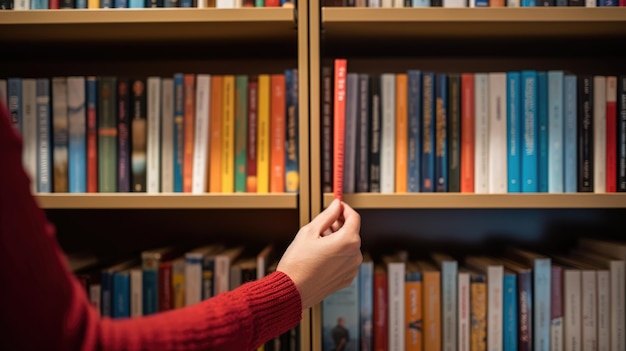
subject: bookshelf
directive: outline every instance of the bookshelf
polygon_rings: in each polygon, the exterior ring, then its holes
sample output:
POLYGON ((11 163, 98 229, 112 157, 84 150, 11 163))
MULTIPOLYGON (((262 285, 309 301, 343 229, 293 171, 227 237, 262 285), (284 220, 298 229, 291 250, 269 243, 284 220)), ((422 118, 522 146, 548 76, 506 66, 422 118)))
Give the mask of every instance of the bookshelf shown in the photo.
MULTIPOLYGON (((6 55, 0 58, 0 77, 46 77, 75 75, 158 76, 171 76, 175 73, 244 74, 280 73, 287 68, 297 68, 299 87, 299 193, 237 194, 126 193, 37 194, 36 199, 56 228, 58 240, 66 252, 90 252, 96 255, 133 253, 171 241, 195 242, 224 241, 228 243, 259 245, 275 242, 280 245, 288 243, 299 228, 310 221, 308 154, 308 7, 302 6, 298 8, 242 8, 238 9, 190 8, 0 11, 0 42, 6 55)), ((309 312, 304 310, 301 324, 300 345, 310 345, 309 312)))
MULTIPOLYGON (((529 69, 561 69, 583 74, 619 74, 625 55, 614 50, 615 43, 626 40, 626 8, 569 8, 557 7, 517 8, 374 8, 322 7, 319 0, 309 1, 311 27, 310 58, 311 208, 313 217, 332 201, 333 193, 322 193, 321 137, 322 129, 322 66, 331 65, 334 58, 347 58, 349 72, 375 73, 402 72, 410 68, 435 71, 469 72, 529 69)), ((624 238, 613 226, 620 226, 626 211, 626 193, 602 194, 587 193, 551 194, 543 193, 521 194, 418 193, 387 194, 373 193, 344 194, 344 200, 358 210, 362 219, 362 244, 364 249, 406 248, 421 253, 439 249, 453 253, 490 252, 510 243, 535 247, 564 247, 574 243, 577 237, 594 233, 611 238, 624 238)), ((312 350, 322 350, 321 304, 312 309, 312 350)))

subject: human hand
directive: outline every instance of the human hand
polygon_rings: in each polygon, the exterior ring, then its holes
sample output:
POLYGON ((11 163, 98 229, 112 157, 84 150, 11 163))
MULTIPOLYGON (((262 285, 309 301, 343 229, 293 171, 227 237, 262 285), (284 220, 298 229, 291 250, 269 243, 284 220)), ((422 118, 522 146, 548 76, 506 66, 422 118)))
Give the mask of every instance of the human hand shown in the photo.
POLYGON ((361 245, 360 230, 360 215, 348 205, 338 200, 334 200, 327 209, 322 212, 309 223, 301 228, 283 255, 277 266, 277 270, 287 274, 294 282, 301 295, 303 309, 309 308, 320 302, 326 297, 336 291, 349 286, 358 273, 358 269, 363 259, 360 249, 361 245))

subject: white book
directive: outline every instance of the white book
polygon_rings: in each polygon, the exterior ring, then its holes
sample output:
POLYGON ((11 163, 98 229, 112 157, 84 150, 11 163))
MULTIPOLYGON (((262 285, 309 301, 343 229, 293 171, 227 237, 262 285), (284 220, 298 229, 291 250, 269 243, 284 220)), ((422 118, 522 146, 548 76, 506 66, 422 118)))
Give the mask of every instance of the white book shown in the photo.
POLYGON ((470 326, 471 322, 470 317, 470 272, 462 270, 458 274, 458 351, 470 351, 470 326))
POLYGON ((208 7, 207 0, 197 0, 197 8, 204 8, 208 7))
POLYGON ((137 267, 130 269, 130 317, 138 317, 143 315, 143 299, 142 282, 143 272, 141 267, 137 267))
POLYGON ((489 77, 488 73, 475 73, 475 145, 474 169, 475 193, 489 193, 489 90, 489 77))
POLYGON ((5 107, 3 108, 8 108, 7 102, 8 103, 7 93, 8 87, 7 80, 5 79, 0 79, 0 104, 5 107))
POLYGON ((481 256, 467 256, 465 262, 466 266, 485 274, 487 278, 487 351, 503 351, 503 288, 504 268, 503 264, 487 257, 481 256))
POLYGON ((22 131, 21 129, 23 143, 22 156, 22 160, 24 168, 30 179, 31 193, 37 192, 37 130, 36 87, 36 79, 24 78, 22 81, 22 131))
POLYGON ((597 7, 597 1, 595 0, 585 0, 585 7, 597 7))
POLYGON ((404 6, 404 0, 392 0, 392 7, 397 8, 403 8, 404 6))
POLYGON ((386 8, 390 8, 394 7, 394 0, 380 0, 381 5, 380 7, 386 8))
POLYGON ((405 304, 404 287, 406 267, 406 263, 401 261, 386 262, 388 277, 388 340, 389 350, 405 350, 405 304))
POLYGON ((507 160, 507 115, 506 111, 507 101, 506 95, 507 87, 507 77, 505 72, 490 72, 488 75, 489 94, 488 123, 488 175, 489 193, 507 193, 508 189, 507 160))
POLYGON ((606 77, 597 75, 593 77, 593 149, 594 193, 606 193, 606 77))
POLYGON ((197 194, 201 194, 207 192, 207 177, 209 149, 209 142, 210 86, 210 75, 206 74, 196 74, 196 97, 195 101, 196 105, 195 120, 195 129, 192 173, 192 193, 197 194))
POLYGON ((382 117, 381 134, 380 173, 381 193, 395 193, 395 144, 396 140, 395 131, 396 127, 395 118, 395 74, 391 73, 385 73, 380 76, 381 82, 382 117))
POLYGON ((610 274, 608 269, 599 269, 597 272, 597 284, 598 292, 597 290, 598 297, 597 301, 598 305, 597 307, 598 311, 598 331, 597 329, 598 337, 598 351, 610 351, 610 343, 611 345, 610 336, 611 327, 610 318, 611 313, 610 296, 610 274))
POLYGON ((521 5, 520 0, 507 0, 506 2, 506 6, 509 7, 521 7, 521 5))
POLYGON ((236 8, 237 3, 236 0, 216 0, 216 8, 236 8))
POLYGON ((160 189, 160 174, 161 168, 160 164, 161 130, 160 126, 161 120, 161 77, 151 76, 147 78, 147 138, 146 155, 147 159, 146 168, 146 193, 159 193, 160 189))
POLYGON ((466 0, 443 0, 443 7, 451 8, 468 7, 468 1, 466 0))
POLYGON ((16 10, 29 10, 30 8, 30 1, 28 0, 15 0, 13 9, 16 10))
POLYGON ((185 286, 184 290, 185 294, 185 306, 193 305, 203 300, 202 283, 203 285, 202 278, 204 258, 207 256, 212 254, 219 250, 219 247, 215 245, 208 245, 206 246, 200 247, 187 252, 184 254, 185 266, 184 270, 185 280, 185 286))
POLYGON ((174 157, 173 153, 174 123, 174 85, 173 78, 162 78, 161 109, 161 193, 168 193, 173 192, 173 179, 174 157))
POLYGON ((581 272, 578 268, 565 267, 563 271, 563 279, 564 319, 564 351, 581 351, 581 342, 580 333, 582 326, 581 304, 582 300, 581 289, 581 272))
POLYGON ((230 289, 230 268, 233 262, 244 253, 244 246, 235 246, 227 248, 223 251, 216 254, 215 257, 214 292, 217 295, 223 292, 228 292, 230 289))

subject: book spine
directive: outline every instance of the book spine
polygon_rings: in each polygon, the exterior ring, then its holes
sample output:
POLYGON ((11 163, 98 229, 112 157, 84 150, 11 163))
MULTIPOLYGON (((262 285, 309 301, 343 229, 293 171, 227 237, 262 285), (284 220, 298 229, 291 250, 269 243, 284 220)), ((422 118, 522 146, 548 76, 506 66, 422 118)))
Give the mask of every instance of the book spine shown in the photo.
POLYGON ((385 269, 377 270, 375 266, 374 279, 374 291, 373 295, 374 299, 373 327, 374 337, 374 351, 383 351, 388 350, 388 292, 387 273, 385 269))
POLYGON ((577 129, 577 75, 567 74, 564 77, 564 128, 563 137, 564 159, 564 166, 563 170, 564 176, 564 192, 571 193, 577 192, 577 142, 578 144, 577 129))
POLYGON ((521 159, 522 165, 522 192, 536 192, 539 190, 538 183, 538 129, 537 103, 537 71, 522 71, 521 74, 523 98, 523 103, 522 112, 523 110, 522 129, 523 134, 522 143, 522 155, 521 159))
POLYGON ((461 192, 466 193, 474 193, 474 176, 475 172, 474 168, 475 150, 475 126, 474 122, 475 110, 475 82, 473 73, 463 73, 461 76, 461 171, 461 192))
POLYGON ((163 261, 159 262, 158 271, 158 296, 159 312, 167 311, 173 309, 172 282, 172 261, 163 261))
POLYGON ((564 153, 564 112, 563 108, 564 100, 564 71, 548 71, 548 78, 548 152, 548 192, 553 193, 560 193, 564 192, 564 161, 563 157, 564 153))
POLYGON ((287 69, 285 72, 286 96, 286 111, 285 152, 285 191, 289 193, 298 193, 300 188, 299 155, 299 105, 298 100, 299 90, 298 86, 299 82, 297 69, 287 69))
POLYGON ((507 193, 508 186, 507 163, 507 128, 506 105, 507 77, 505 72, 492 72, 488 74, 489 96, 489 104, 488 113, 489 117, 488 126, 488 184, 488 193, 507 193))
POLYGON ((38 78, 36 87, 37 123, 37 191, 41 193, 50 193, 52 190, 52 159, 51 148, 52 150, 51 129, 50 82, 48 78, 38 78))
POLYGON ((371 135, 370 150, 370 159, 369 178, 370 182, 369 187, 370 192, 377 193, 381 191, 380 176, 380 163, 381 141, 382 108, 381 99, 381 77, 377 75, 372 75, 370 79, 372 93, 371 94, 370 137, 371 135))
POLYGON ((489 351, 502 351, 503 347, 503 265, 492 265, 487 267, 487 304, 488 302, 487 311, 487 346, 489 351))
POLYGON ((458 351, 470 351, 470 277, 470 272, 459 272, 458 277, 458 351))
POLYGON ((143 315, 142 296, 142 273, 141 269, 132 269, 130 272, 130 317, 138 317, 143 315))
POLYGON ((182 175, 183 185, 182 192, 187 193, 192 193, 193 177, 193 168, 195 127, 195 110, 196 104, 195 100, 196 94, 196 75, 192 73, 186 73, 183 77, 184 96, 183 103, 183 150, 182 175))
POLYGON ((36 194, 37 190, 37 128, 36 87, 37 83, 35 78, 24 78, 22 81, 22 103, 21 107, 22 111, 22 163, 30 181, 31 192, 36 194))
POLYGON ((519 351, 529 351, 533 350, 533 331, 534 325, 532 316, 533 302, 533 276, 532 271, 529 270, 518 274, 518 303, 519 307, 518 322, 519 327, 518 331, 519 337, 518 347, 519 351))
POLYGON ((234 142, 234 192, 246 192, 247 162, 247 152, 248 114, 248 75, 237 75, 235 78, 235 101, 234 142))
POLYGON ((441 274, 437 271, 432 272, 423 272, 423 279, 424 297, 423 304, 426 308, 424 310, 423 326, 424 328, 424 351, 434 351, 441 350, 442 343, 441 336, 441 327, 442 323, 441 314, 441 274))
POLYGON ((131 162, 131 131, 130 100, 131 88, 129 79, 124 77, 118 77, 117 87, 118 91, 117 108, 117 128, 118 132, 117 145, 117 192, 131 192, 132 173, 131 162))
POLYGON ((550 331, 550 351, 563 351, 564 349, 563 337, 564 319, 564 313, 563 302, 564 298, 563 291, 563 267, 552 265, 551 270, 551 282, 550 286, 551 292, 551 312, 550 316, 551 320, 550 331))
POLYGON ((565 351, 581 351, 581 330, 582 326, 581 311, 581 272, 577 269, 565 269, 563 275, 563 279, 564 313, 566 317, 564 320, 564 339, 563 343, 565 351))
POLYGON ((322 161, 321 165, 322 177, 322 190, 324 193, 328 193, 332 192, 333 147, 333 81, 333 69, 329 66, 324 66, 322 69, 322 85, 321 89, 322 103, 321 112, 322 116, 321 127, 321 157, 322 161))
POLYGON ((346 113, 346 99, 347 59, 335 59, 334 64, 334 72, 333 113, 333 190, 335 198, 341 199, 343 194, 344 154, 345 123, 346 113))
POLYGON ((372 327, 373 323, 374 299, 374 285, 373 281, 374 277, 374 265, 373 261, 364 261, 359 267, 358 275, 359 291, 360 331, 360 337, 361 341, 360 346, 360 351, 373 351, 373 341, 374 337, 372 327))
POLYGON ((206 192, 207 186, 207 177, 209 149, 209 133, 210 85, 210 75, 206 74, 197 74, 196 78, 195 101, 195 124, 192 169, 192 187, 191 192, 195 194, 201 194, 206 192))
POLYGON ((593 78, 593 92, 592 96, 593 102, 592 116, 593 130, 593 141, 592 145, 593 151, 593 185, 593 189, 595 193, 606 193, 606 100, 606 76, 595 75, 593 78))
POLYGON ((550 351, 550 328, 551 322, 550 318, 551 304, 551 260, 548 258, 541 259, 535 259, 533 270, 533 286, 534 292, 533 315, 534 321, 533 325, 535 326, 534 333, 534 345, 533 349, 536 351, 550 351))
POLYGON ((388 306, 389 320, 388 324, 389 350, 405 350, 405 308, 404 285, 406 268, 404 262, 391 262, 387 264, 388 284, 388 306))
POLYGON ((520 73, 512 71, 507 73, 507 164, 507 174, 508 182, 507 191, 510 193, 517 193, 521 192, 521 115, 521 108, 520 73))
POLYGON ((448 150, 447 146, 448 142, 447 126, 448 122, 448 87, 447 74, 443 73, 437 73, 435 83, 435 159, 435 192, 448 192, 448 150))
POLYGON ((185 262, 184 258, 175 259, 172 263, 172 280, 173 308, 181 308, 185 306, 185 262))
POLYGON ((461 135, 461 78, 460 74, 454 73, 448 74, 449 87, 448 98, 449 110, 447 127, 448 126, 447 136, 448 142, 447 146, 448 154, 448 192, 461 192, 461 187, 460 183, 461 135))
POLYGON ((161 172, 160 176, 161 180, 161 192, 166 193, 170 193, 174 191, 173 169, 174 165, 174 84, 173 78, 169 77, 162 79, 161 110, 161 119, 160 123, 161 127, 161 172))
POLYGON ((515 274, 505 273, 503 279, 503 351, 518 351, 518 311, 517 298, 518 294, 517 285, 517 277, 515 274))
POLYGON ((357 139, 356 174, 356 192, 369 192, 369 153, 370 147, 369 126, 370 122, 369 105, 369 93, 370 95, 369 82, 370 78, 369 74, 359 74, 358 81, 358 87, 359 91, 358 98, 357 139))
POLYGON ((68 131, 69 127, 67 97, 67 77, 52 77, 52 126, 53 148, 53 191, 57 193, 69 191, 68 176, 68 131))
POLYGON ((222 165, 221 161, 222 137, 222 116, 223 94, 223 76, 219 75, 212 75, 211 78, 210 116, 209 127, 210 132, 209 143, 209 192, 214 193, 218 193, 222 192, 221 170, 222 165))
POLYGON ((157 76, 151 76, 147 78, 147 126, 146 169, 146 191, 149 193, 160 193, 161 178, 160 180, 161 158, 160 149, 162 141, 161 139, 162 99, 163 94, 162 89, 162 78, 157 76))
POLYGON ((582 270, 582 306, 581 310, 583 323, 582 324, 582 351, 588 351, 597 350, 597 328, 598 330, 597 319, 597 271, 589 269, 591 270, 582 270))
POLYGON ((147 170, 146 164, 147 142, 147 104, 146 79, 142 78, 131 79, 132 86, 131 101, 131 126, 132 134, 131 141, 132 145, 131 150, 132 179, 131 183, 133 192, 146 192, 147 170))
POLYGON ((117 151, 117 126, 115 112, 116 102, 117 98, 116 93, 116 84, 117 78, 113 76, 99 77, 98 130, 98 146, 97 150, 98 156, 98 192, 116 192, 117 188, 117 171, 116 167, 117 151))
POLYGON ((358 73, 347 73, 346 78, 346 93, 345 104, 344 141, 343 164, 343 193, 354 193, 356 190, 356 173, 357 135, 358 127, 357 123, 358 115, 358 73))
POLYGON ((593 192, 594 179, 593 164, 593 147, 594 143, 593 124, 593 77, 589 75, 583 75, 579 77, 578 106, 579 105, 577 131, 578 129, 578 188, 578 192, 593 192))
POLYGON ((158 293, 159 287, 159 275, 158 268, 160 259, 149 256, 144 256, 142 259, 142 283, 143 305, 142 307, 144 315, 147 315, 157 313, 159 309, 158 293))
POLYGON ((474 169, 474 187, 475 193, 489 193, 489 73, 475 73, 475 134, 474 138, 475 142, 474 150, 475 154, 474 161, 475 162, 474 169))
POLYGON ((257 152, 257 193, 269 193, 270 175, 270 105, 271 89, 270 76, 266 74, 259 75, 258 90, 258 109, 257 152))
POLYGON ((190 306, 199 303, 202 299, 202 271, 203 259, 202 255, 195 253, 185 253, 185 287, 184 291, 185 295, 185 306, 190 306))
POLYGON ((421 95, 422 79, 420 70, 409 70, 407 74, 408 78, 408 165, 407 169, 408 175, 407 192, 420 192, 421 180, 421 120, 421 95))
POLYGON ((413 272, 406 272, 404 295, 405 299, 405 351, 421 351, 423 342, 423 337, 421 325, 423 305, 422 307, 423 296, 421 272, 417 271, 413 272))
POLYGON ((442 305, 442 351, 456 351, 458 334, 456 326, 457 322, 457 301, 457 289, 458 265, 457 261, 444 261, 441 266, 441 283, 442 305))
POLYGON ((272 90, 270 104, 271 113, 270 118, 270 192, 275 193, 280 193, 285 192, 285 153, 286 127, 285 123, 286 119, 285 111, 286 103, 285 74, 274 74, 270 76, 272 90))
POLYGON ((94 193, 98 191, 98 125, 98 112, 99 108, 98 103, 98 98, 99 94, 98 87, 98 79, 94 76, 88 76, 86 80, 87 122, 87 192, 94 193))
MULTIPOLYGON (((597 351, 609 351, 611 346, 615 347, 615 345, 611 345, 611 339, 610 335, 611 331, 611 315, 614 314, 619 313, 620 317, 624 315, 623 308, 620 312, 617 305, 611 305, 610 296, 610 281, 611 281, 609 269, 602 269, 597 271, 597 351), (610 312, 613 308, 615 312, 610 312)), ((620 277, 624 277, 623 273, 620 277)))
POLYGON ((487 349, 487 283, 484 275, 472 275, 470 282, 470 307, 471 305, 470 314, 470 330, 471 342, 470 350, 477 351, 486 351, 487 349))
POLYGON ((21 99, 22 95, 22 78, 12 77, 8 79, 8 88, 7 92, 8 102, 8 107, 11 125, 13 126, 18 133, 21 133, 21 109, 22 103, 21 99))
POLYGON ((122 272, 117 272, 113 274, 113 287, 111 303, 112 303, 112 318, 126 318, 130 317, 130 278, 128 273, 122 272))
POLYGON ((249 77, 248 86, 248 121, 246 159, 247 164, 246 165, 246 191, 250 193, 257 193, 257 128, 258 116, 257 112, 258 106, 258 77, 254 75, 249 77))
POLYGON ((184 84, 184 73, 176 73, 174 77, 174 139, 173 143, 174 153, 173 175, 174 187, 174 192, 183 192, 183 174, 184 152, 184 100, 185 93, 184 84))
POLYGON ((381 131, 380 135, 381 139, 380 150, 380 188, 382 193, 395 193, 395 150, 396 134, 395 98, 396 92, 395 74, 391 73, 381 74, 381 131))
POLYGON ((86 140, 86 111, 85 104, 86 100, 85 95, 85 78, 80 76, 72 76, 67 78, 68 90, 68 109, 69 131, 69 150, 68 169, 69 191, 75 193, 84 193, 87 191, 86 140))
POLYGON ((222 123, 221 167, 222 192, 226 193, 230 193, 234 192, 235 171, 234 166, 235 159, 234 155, 235 145, 235 93, 235 79, 234 75, 226 75, 223 77, 222 112, 222 123))
POLYGON ((101 315, 104 317, 113 317, 113 277, 114 273, 110 271, 103 270, 101 274, 101 292, 102 296, 101 301, 101 315))
POLYGON ((395 143, 395 158, 394 162, 395 168, 395 193, 403 193, 407 192, 407 183, 408 169, 407 165, 408 155, 408 117, 407 113, 408 85, 408 79, 407 74, 403 73, 395 74, 395 143))
POLYGON ((435 174, 435 136, 436 124, 435 97, 436 93, 435 80, 435 72, 422 72, 422 150, 421 159, 421 175, 422 181, 421 192, 435 192, 434 180, 435 174))
POLYGON ((549 114, 548 91, 548 76, 546 71, 537 71, 537 106, 538 136, 539 143, 538 144, 538 192, 548 192, 548 170, 549 136, 549 114))

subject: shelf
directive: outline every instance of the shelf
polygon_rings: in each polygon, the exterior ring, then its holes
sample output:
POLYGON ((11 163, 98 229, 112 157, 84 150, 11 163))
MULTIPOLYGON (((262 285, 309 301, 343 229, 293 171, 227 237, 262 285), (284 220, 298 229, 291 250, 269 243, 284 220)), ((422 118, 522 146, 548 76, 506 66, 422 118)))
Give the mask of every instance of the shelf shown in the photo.
MULTIPOLYGON (((530 209, 549 208, 560 209, 569 208, 573 209, 580 208, 624 208, 626 204, 626 193, 595 194, 591 193, 549 194, 536 193, 530 194, 486 194, 450 193, 428 194, 424 193, 408 194, 384 194, 364 193, 362 194, 344 194, 344 201, 356 209, 489 209, 530 209)), ((324 207, 328 206, 333 199, 333 194, 327 192, 324 196, 324 207)))
POLYGON ((356 8, 324 7, 322 11, 322 20, 323 36, 330 40, 380 40, 393 38, 400 39, 407 38, 435 40, 440 39, 455 39, 470 38, 474 40, 486 38, 521 38, 525 39, 536 38, 551 38, 574 39, 601 37, 626 38, 626 8, 538 8, 385 8, 356 8))
POLYGON ((248 194, 244 193, 238 194, 153 194, 114 193, 106 194, 101 193, 95 194, 57 194, 40 194, 35 196, 40 206, 45 209, 294 209, 298 209, 297 202, 298 194, 248 194))
POLYGON ((133 42, 147 43, 205 41, 243 41, 247 42, 264 41, 297 41, 297 33, 293 8, 233 9, 158 8, 149 10, 135 9, 55 10, 0 11, 0 31, 3 35, 0 43, 18 43, 55 41, 64 42, 114 42, 118 44, 133 42))

